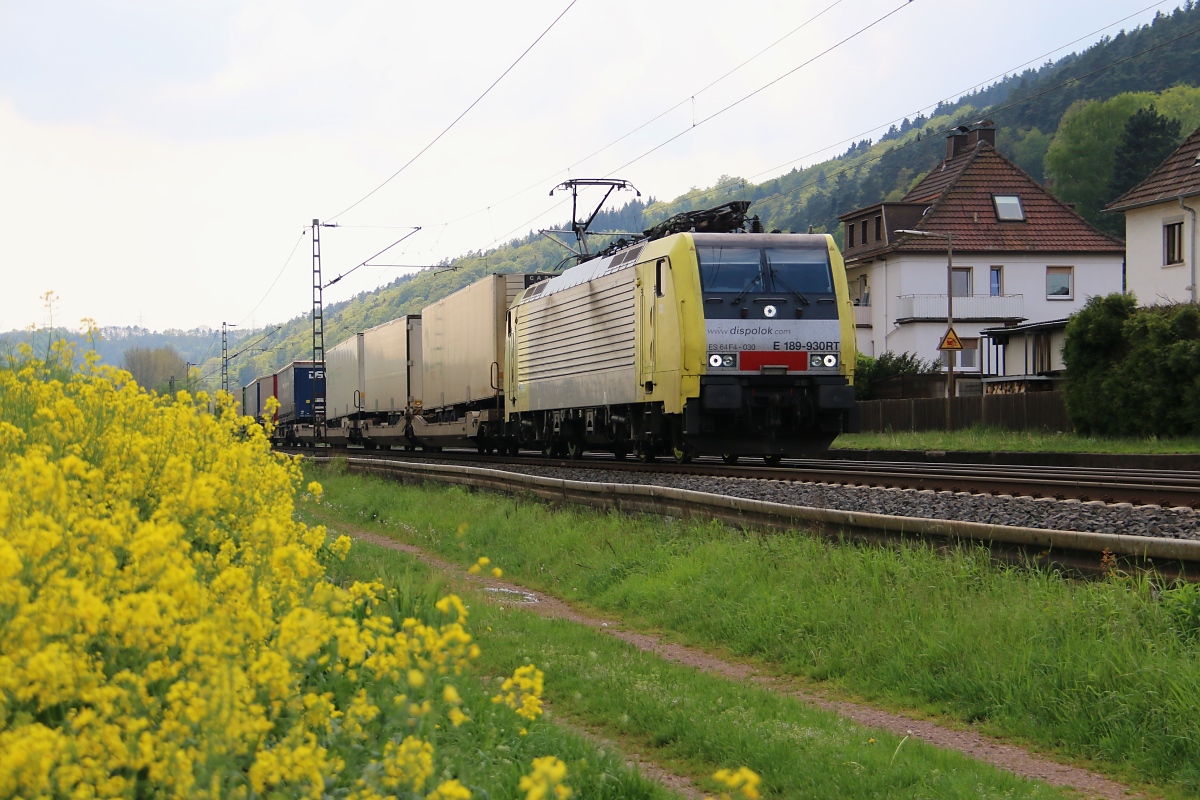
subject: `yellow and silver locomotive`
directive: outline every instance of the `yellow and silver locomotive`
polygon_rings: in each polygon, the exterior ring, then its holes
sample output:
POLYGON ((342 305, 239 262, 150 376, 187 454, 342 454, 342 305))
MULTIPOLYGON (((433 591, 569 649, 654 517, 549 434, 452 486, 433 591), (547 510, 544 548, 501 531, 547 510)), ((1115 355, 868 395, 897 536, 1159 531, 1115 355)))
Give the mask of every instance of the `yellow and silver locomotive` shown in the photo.
POLYGON ((731 462, 744 455, 764 456, 768 462, 825 449, 838 433, 856 429, 853 377, 856 351, 853 317, 842 258, 831 236, 775 233, 705 232, 719 227, 741 227, 748 204, 739 202, 706 212, 681 215, 648 232, 648 238, 597 257, 527 289, 512 302, 507 321, 504 389, 507 436, 518 446, 574 456, 592 448, 647 459, 667 453, 682 461, 697 453, 720 454, 731 462))

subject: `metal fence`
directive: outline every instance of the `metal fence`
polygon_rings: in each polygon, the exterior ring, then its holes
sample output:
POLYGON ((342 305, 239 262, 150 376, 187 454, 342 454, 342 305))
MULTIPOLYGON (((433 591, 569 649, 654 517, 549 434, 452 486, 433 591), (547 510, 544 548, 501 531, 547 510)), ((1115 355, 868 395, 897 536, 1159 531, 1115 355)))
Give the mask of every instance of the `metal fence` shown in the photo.
MULTIPOLYGON (((954 398, 950 416, 953 430, 982 426, 1011 430, 1074 431, 1067 413, 1062 391, 1009 394, 962 396, 954 398)), ((915 399, 892 399, 865 401, 859 403, 863 432, 947 430, 947 398, 919 398, 915 399)))

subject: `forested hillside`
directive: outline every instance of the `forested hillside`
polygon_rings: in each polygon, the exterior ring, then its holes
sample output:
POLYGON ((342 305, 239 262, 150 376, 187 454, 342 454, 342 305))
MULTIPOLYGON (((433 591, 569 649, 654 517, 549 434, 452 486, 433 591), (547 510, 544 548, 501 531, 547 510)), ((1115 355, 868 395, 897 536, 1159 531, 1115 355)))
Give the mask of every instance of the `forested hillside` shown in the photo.
MULTIPOLYGON (((670 201, 638 201, 600 213, 592 230, 639 231, 680 211, 713 206, 734 199, 748 199, 768 230, 832 232, 840 239, 837 215, 877 202, 898 199, 944 157, 946 130, 986 118, 997 124, 997 149, 1094 223, 1121 234, 1123 221, 1101 212, 1123 183, 1145 177, 1115 171, 1119 149, 1124 163, 1135 164, 1146 173, 1200 123, 1200 58, 1200 9, 1191 0, 1170 14, 1159 14, 1153 23, 1104 39, 1084 51, 1007 78, 952 102, 939 104, 929 118, 904 119, 876 141, 858 141, 837 158, 797 168, 759 184, 725 176, 710 188, 694 190, 670 201)), ((453 261, 446 269, 402 277, 382 288, 327 307, 325 341, 328 348, 357 331, 412 312, 492 271, 546 271, 559 266, 566 253, 559 245, 532 233, 486 253, 470 253, 453 261)), ((242 384, 293 360, 311 357, 311 323, 307 314, 291 319, 260 345, 266 351, 243 353, 231 367, 231 383, 242 384)), ((170 341, 183 356, 207 349, 210 354, 201 369, 211 387, 219 371, 219 351, 210 335, 198 338, 195 347, 170 341)), ((105 351, 105 361, 120 362, 105 351)))

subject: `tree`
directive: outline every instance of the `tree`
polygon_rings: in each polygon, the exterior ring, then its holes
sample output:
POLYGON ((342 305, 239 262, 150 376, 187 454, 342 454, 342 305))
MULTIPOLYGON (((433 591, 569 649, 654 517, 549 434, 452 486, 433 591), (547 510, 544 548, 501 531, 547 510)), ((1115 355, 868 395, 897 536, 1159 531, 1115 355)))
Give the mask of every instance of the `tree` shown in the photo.
POLYGON ((186 366, 184 360, 174 348, 170 346, 155 348, 134 347, 124 351, 121 367, 131 373, 136 383, 145 388, 161 391, 167 389, 171 376, 182 382, 186 376, 186 366))
POLYGON ((1153 103, 1147 107, 1139 109, 1126 121, 1120 141, 1115 150, 1113 173, 1109 186, 1110 200, 1120 196, 1143 180, 1176 148, 1181 132, 1181 122, 1159 114, 1153 103))

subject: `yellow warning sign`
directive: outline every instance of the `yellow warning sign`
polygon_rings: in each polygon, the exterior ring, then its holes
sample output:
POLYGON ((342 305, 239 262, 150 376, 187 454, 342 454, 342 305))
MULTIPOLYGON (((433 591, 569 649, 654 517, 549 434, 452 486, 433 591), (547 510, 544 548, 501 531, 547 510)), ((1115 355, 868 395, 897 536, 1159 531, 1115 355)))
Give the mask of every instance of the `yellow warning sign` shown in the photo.
POLYGON ((959 351, 964 350, 963 344, 952 327, 947 330, 938 347, 938 351, 959 351))

